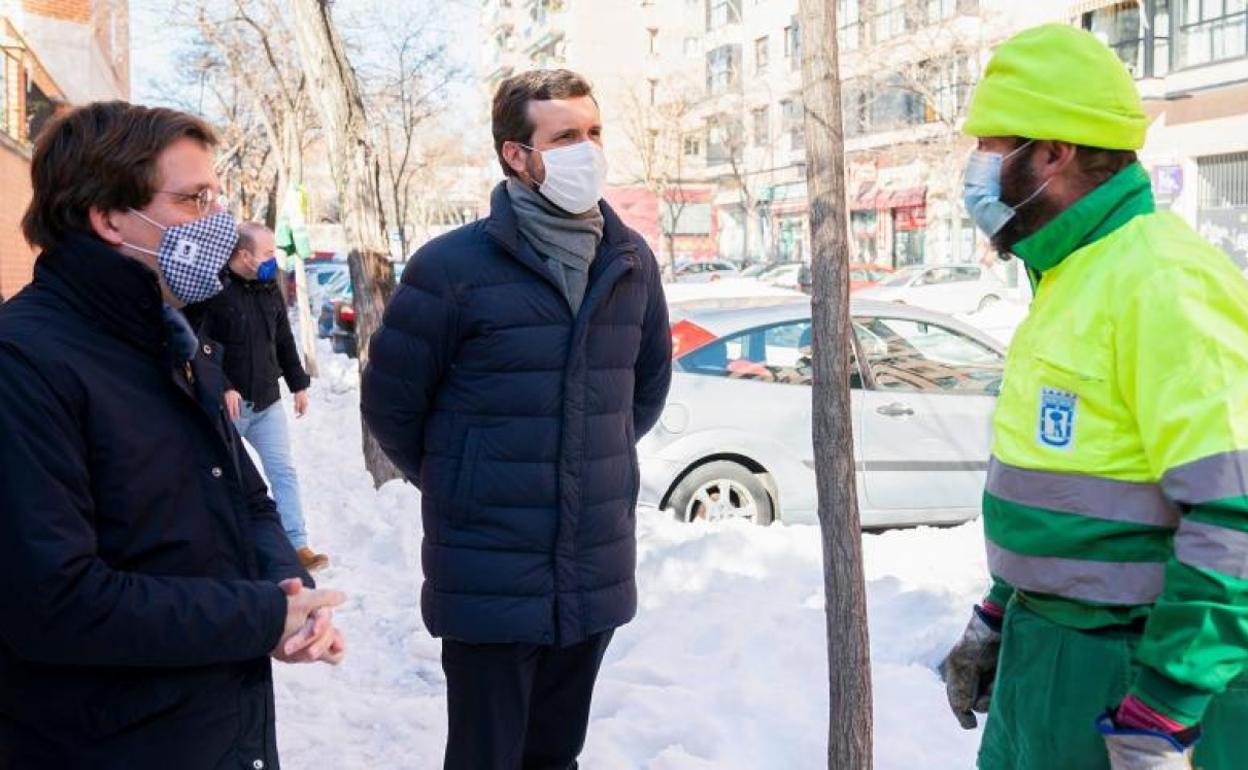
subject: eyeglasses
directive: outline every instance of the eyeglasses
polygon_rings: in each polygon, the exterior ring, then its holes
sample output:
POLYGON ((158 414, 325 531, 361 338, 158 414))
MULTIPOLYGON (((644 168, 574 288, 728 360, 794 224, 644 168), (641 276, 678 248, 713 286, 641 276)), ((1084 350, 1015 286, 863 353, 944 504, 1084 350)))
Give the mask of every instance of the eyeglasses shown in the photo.
POLYGON ((162 190, 158 192, 172 196, 182 203, 194 202, 198 211, 202 215, 208 213, 215 204, 223 208, 227 206, 228 200, 221 192, 205 188, 196 193, 185 193, 176 191, 162 190))

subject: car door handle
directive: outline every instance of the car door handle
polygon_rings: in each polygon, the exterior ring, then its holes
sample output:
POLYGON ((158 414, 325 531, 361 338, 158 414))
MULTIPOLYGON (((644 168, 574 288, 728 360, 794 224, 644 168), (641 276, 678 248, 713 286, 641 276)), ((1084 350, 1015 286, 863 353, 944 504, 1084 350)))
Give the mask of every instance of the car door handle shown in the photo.
POLYGON ((915 414, 914 409, 904 404, 897 402, 877 407, 877 413, 887 416, 896 417, 912 416, 915 414))

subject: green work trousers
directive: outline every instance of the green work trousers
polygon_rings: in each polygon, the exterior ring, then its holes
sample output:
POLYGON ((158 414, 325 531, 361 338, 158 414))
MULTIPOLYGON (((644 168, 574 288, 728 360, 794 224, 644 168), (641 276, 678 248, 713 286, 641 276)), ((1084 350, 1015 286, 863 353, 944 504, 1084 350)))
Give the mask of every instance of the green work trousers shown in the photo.
MULTIPOLYGON (((1014 600, 1006 613, 998 671, 978 760, 979 770, 1109 770, 1107 751, 1094 723, 1100 714, 1123 699, 1138 670, 1133 656, 1141 634, 1136 627, 1082 631, 1053 623, 1014 600)), ((1195 770, 1245 770, 1248 766, 1248 677, 1242 676, 1211 703, 1202 722, 1203 735, 1195 753, 1195 770)))

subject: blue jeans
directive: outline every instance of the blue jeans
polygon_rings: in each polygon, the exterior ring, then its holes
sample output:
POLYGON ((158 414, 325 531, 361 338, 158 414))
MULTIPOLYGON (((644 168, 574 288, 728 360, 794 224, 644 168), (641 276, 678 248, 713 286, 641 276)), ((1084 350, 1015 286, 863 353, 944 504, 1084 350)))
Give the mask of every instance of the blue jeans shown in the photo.
POLYGON ((298 480, 292 457, 286 415, 280 400, 257 413, 250 402, 243 402, 235 426, 239 433, 255 450, 258 454, 281 518, 282 524, 293 546, 297 549, 307 545, 307 536, 302 510, 298 480))

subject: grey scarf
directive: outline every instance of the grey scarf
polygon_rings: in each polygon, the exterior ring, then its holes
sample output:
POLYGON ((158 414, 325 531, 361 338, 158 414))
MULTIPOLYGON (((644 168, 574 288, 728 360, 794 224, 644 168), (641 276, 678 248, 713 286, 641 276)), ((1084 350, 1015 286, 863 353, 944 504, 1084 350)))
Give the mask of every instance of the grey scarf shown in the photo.
POLYGON ((518 229, 527 242, 546 262, 547 267, 561 288, 574 313, 578 313, 587 288, 589 270, 603 234, 604 219, 598 205, 580 215, 571 214, 556 206, 515 178, 508 178, 507 190, 516 214, 518 229))

